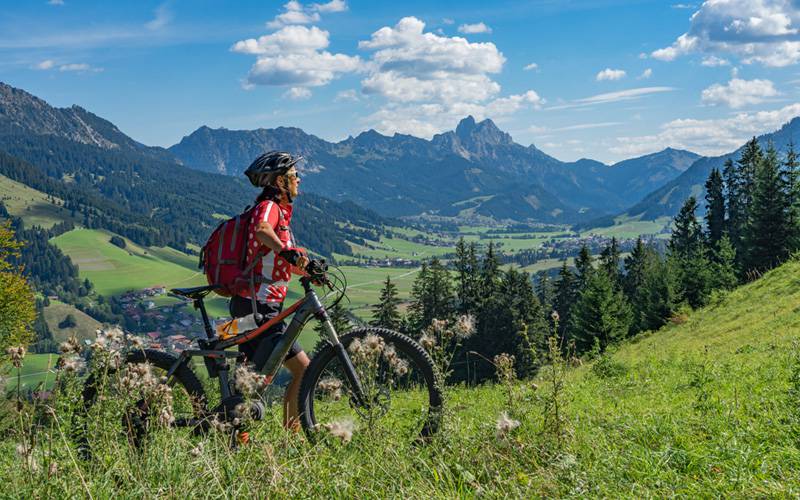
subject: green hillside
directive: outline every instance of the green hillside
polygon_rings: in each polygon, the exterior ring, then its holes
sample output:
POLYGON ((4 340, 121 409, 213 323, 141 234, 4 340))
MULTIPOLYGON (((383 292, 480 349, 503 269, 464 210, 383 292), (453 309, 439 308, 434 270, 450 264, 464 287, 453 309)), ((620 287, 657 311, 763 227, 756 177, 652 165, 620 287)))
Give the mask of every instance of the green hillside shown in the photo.
POLYGON ((643 335, 621 346, 614 354, 570 370, 563 379, 559 410, 565 432, 559 445, 543 416, 553 417, 550 371, 545 367, 533 385, 529 380, 514 384, 510 400, 506 388, 498 385, 450 389, 446 427, 441 436, 424 447, 386 441, 357 426, 351 443, 317 446, 279 430, 278 413, 253 429, 253 444, 233 453, 225 448, 225 439, 205 438, 202 450, 196 438, 174 433, 160 435, 142 456, 133 457, 124 447, 107 450, 102 460, 90 464, 72 462, 58 435, 38 439, 53 439, 52 459, 59 461, 59 475, 48 477, 44 471, 31 473, 14 457, 14 439, 0 441, 0 480, 21 497, 52 496, 113 496, 120 487, 119 478, 126 478, 125 488, 139 496, 236 496, 241 494, 288 497, 378 497, 445 498, 483 496, 494 498, 569 497, 621 498, 684 497, 790 498, 800 494, 800 356, 796 343, 800 337, 800 262, 792 261, 726 296, 718 296, 710 306, 686 316, 676 316, 672 324, 657 332, 643 335), (506 437, 496 436, 495 422, 503 410, 522 423, 506 437))
MULTIPOLYGON (((53 203, 47 199, 47 195, 4 176, 0 175, 0 200, 5 206, 9 213, 13 216, 22 218, 27 227, 38 226, 49 228, 58 222, 72 220, 68 211, 62 207, 53 203)), ((54 198, 61 205, 61 200, 54 198)))

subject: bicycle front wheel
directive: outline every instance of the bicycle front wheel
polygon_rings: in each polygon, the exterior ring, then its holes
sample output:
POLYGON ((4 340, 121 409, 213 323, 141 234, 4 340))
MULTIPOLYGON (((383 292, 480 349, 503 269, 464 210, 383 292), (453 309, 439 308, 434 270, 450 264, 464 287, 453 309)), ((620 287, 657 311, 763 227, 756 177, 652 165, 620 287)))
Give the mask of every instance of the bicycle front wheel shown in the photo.
POLYGON ((340 339, 354 368, 362 387, 363 398, 359 398, 349 383, 342 360, 333 345, 326 346, 312 361, 302 381, 299 398, 301 422, 310 439, 315 439, 328 433, 349 441, 351 433, 379 431, 384 438, 391 435, 406 440, 426 438, 437 432, 441 423, 443 402, 438 379, 431 358, 421 346, 406 336, 390 330, 378 328, 360 328, 343 335, 340 339))

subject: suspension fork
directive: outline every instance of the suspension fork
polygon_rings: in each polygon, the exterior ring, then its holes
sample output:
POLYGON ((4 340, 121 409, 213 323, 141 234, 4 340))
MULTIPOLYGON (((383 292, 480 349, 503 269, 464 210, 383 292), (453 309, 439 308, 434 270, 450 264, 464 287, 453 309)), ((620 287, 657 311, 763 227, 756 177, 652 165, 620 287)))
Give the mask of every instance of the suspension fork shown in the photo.
POLYGON ((339 340, 338 336, 326 311, 322 306, 316 314, 316 315, 328 337, 328 341, 331 343, 342 366, 346 377, 352 389, 356 402, 360 406, 365 406, 370 403, 366 399, 363 387, 353 364, 344 346, 339 340))

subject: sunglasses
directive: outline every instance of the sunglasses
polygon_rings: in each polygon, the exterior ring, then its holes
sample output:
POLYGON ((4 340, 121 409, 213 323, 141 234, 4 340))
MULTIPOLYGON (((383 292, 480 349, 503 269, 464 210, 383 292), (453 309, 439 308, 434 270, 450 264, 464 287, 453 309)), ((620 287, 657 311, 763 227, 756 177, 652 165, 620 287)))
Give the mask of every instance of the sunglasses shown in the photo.
POLYGON ((294 172, 290 173, 287 173, 286 176, 287 178, 300 180, 300 177, 298 173, 294 172))

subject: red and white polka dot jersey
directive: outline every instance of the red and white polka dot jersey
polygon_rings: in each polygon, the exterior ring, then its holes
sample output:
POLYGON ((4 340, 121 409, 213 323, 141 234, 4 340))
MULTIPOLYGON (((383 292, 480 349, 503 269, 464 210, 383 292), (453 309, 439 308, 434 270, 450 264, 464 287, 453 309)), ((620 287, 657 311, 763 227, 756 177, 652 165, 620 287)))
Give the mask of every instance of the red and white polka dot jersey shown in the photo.
MULTIPOLYGON (((255 236, 255 231, 260 222, 267 221, 274 230, 285 248, 295 246, 289 228, 293 206, 289 204, 284 205, 273 201, 267 200, 259 203, 253 212, 248 237, 248 262, 252 261, 253 257, 259 249, 263 249, 263 255, 254 267, 255 276, 261 277, 261 283, 256 282, 256 299, 260 302, 283 302, 286 297, 289 282, 292 274, 291 265, 284 259, 259 242, 255 236)), ((250 298, 250 290, 245 290, 239 294, 246 298, 250 298)))

